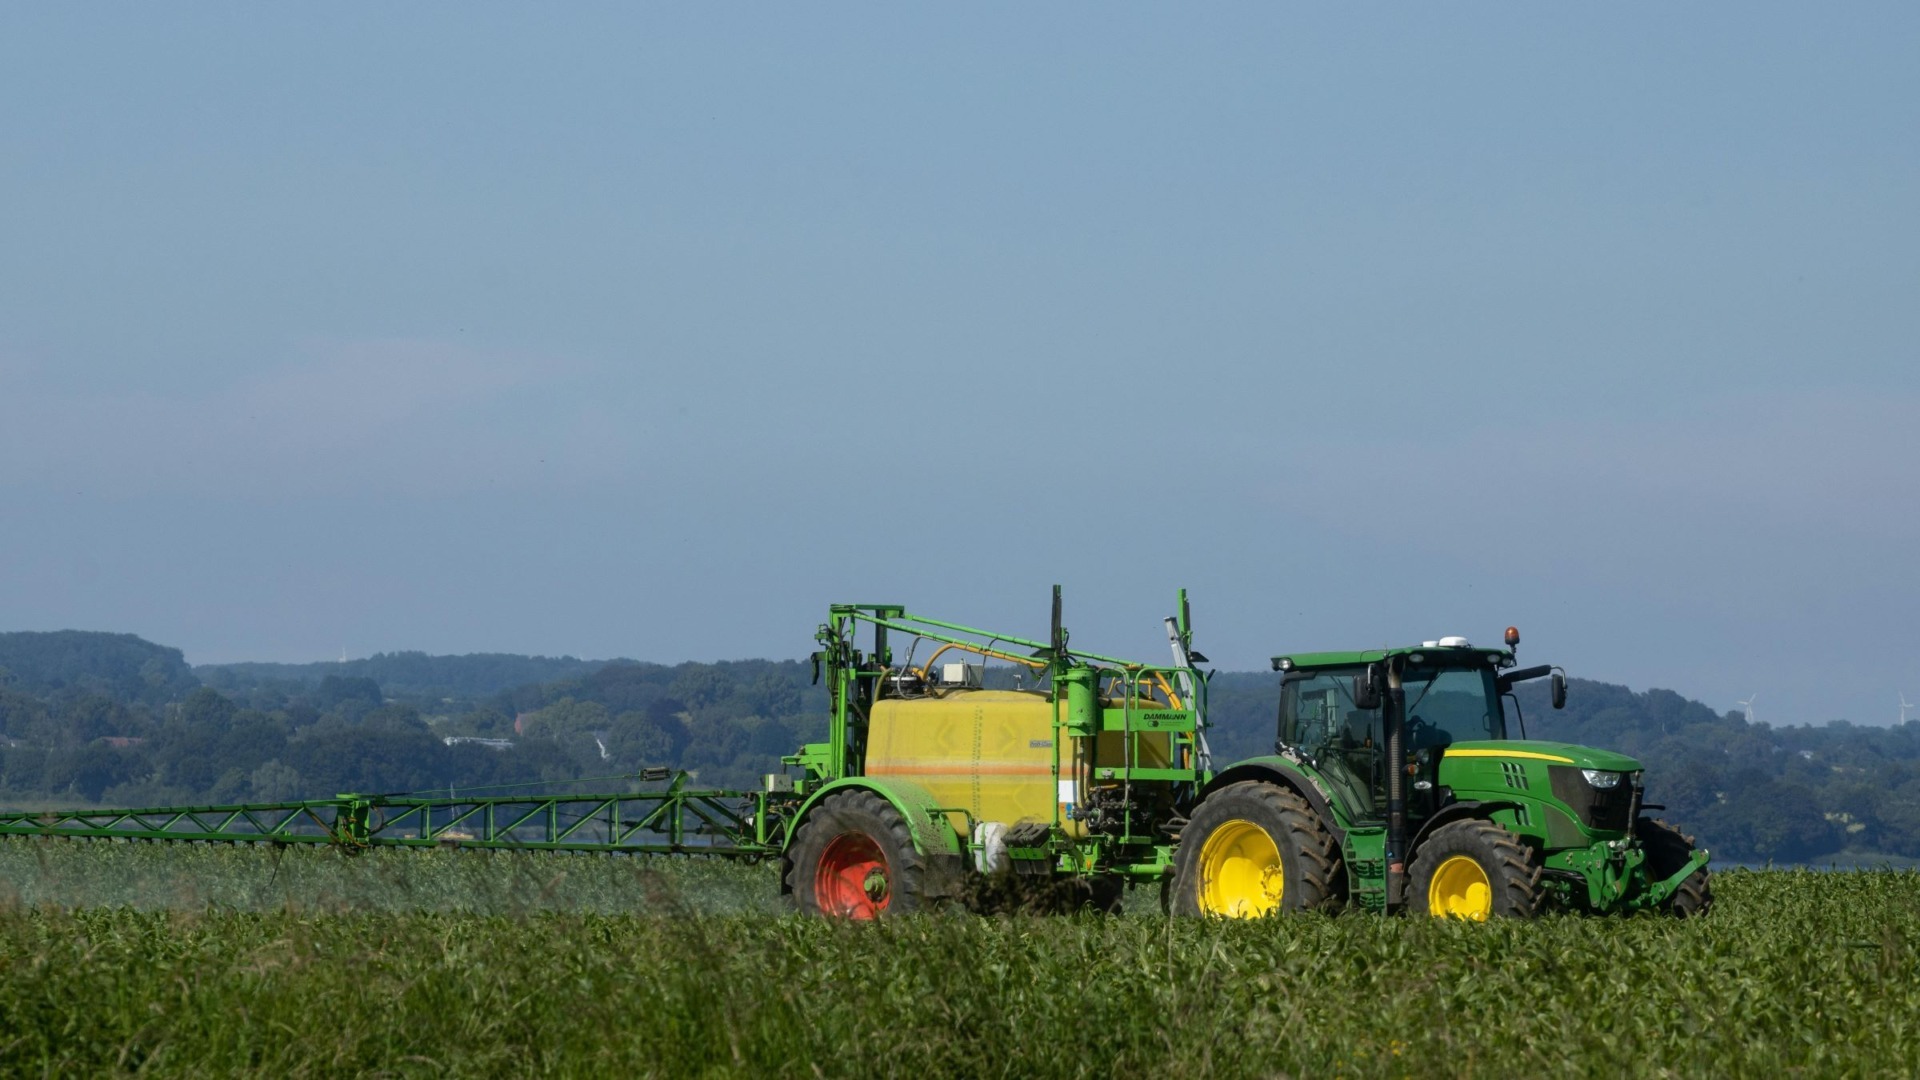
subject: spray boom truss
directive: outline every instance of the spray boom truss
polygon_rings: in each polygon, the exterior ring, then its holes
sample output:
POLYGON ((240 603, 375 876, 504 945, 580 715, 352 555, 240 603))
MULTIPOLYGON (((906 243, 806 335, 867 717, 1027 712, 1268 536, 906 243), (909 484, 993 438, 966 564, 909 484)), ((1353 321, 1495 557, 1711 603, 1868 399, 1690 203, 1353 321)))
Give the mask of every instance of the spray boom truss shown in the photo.
POLYGON ((686 788, 686 775, 652 770, 625 779, 640 789, 606 794, 425 795, 413 793, 370 795, 343 794, 328 800, 132 809, 0 813, 0 835, 112 840, 333 845, 353 852, 370 847, 443 847, 643 854, 692 854, 752 858, 778 854, 786 800, 766 793, 686 788))

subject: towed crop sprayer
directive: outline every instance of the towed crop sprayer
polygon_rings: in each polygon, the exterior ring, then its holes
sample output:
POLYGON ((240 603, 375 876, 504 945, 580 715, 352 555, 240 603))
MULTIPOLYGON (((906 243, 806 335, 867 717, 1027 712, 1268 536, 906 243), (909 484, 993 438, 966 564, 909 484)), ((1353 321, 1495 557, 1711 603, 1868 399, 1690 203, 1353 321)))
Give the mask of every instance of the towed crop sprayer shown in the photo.
POLYGON ((804 745, 755 792, 698 789, 664 768, 621 779, 629 789, 619 794, 355 795, 290 803, 0 814, 0 835, 137 840, 534 850, 779 859, 781 889, 800 911, 861 920, 958 900, 985 881, 1113 908, 1127 885, 1158 884, 1171 912, 1232 917, 1341 906, 1478 919, 1530 915, 1550 905, 1598 913, 1653 909, 1686 916, 1711 906, 1706 853, 1672 827, 1645 817, 1641 763, 1615 752, 1525 738, 1514 685, 1549 676, 1554 708, 1565 701, 1565 676, 1550 666, 1515 668, 1518 631, 1508 628, 1505 649, 1475 648, 1459 637, 1370 652, 1295 653, 1273 659, 1280 678, 1276 752, 1215 770, 1206 739, 1208 673, 1198 668, 1185 592, 1167 626, 1173 662, 1159 667, 1071 649, 1055 587, 1050 635, 1043 641, 981 631, 879 604, 833 604, 810 659, 831 703, 826 741, 804 745))

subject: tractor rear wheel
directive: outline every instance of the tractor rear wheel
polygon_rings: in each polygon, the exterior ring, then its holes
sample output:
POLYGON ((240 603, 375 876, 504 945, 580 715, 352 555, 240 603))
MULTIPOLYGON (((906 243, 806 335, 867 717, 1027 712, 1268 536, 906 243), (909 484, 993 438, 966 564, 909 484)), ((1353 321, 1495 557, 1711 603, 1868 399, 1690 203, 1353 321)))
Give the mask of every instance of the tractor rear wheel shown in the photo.
MULTIPOLYGON (((1635 824, 1635 834, 1646 854, 1645 865, 1650 878, 1662 881, 1680 871, 1692 857, 1696 846, 1694 838, 1662 820, 1639 818, 1635 824)), ((1681 884, 1659 907, 1662 912, 1679 917, 1692 917, 1706 914, 1713 904, 1708 867, 1702 866, 1684 880, 1681 884)))
POLYGON ((1173 914, 1243 918, 1264 916, 1277 911, 1316 909, 1336 905, 1343 895, 1338 847, 1309 805, 1293 792, 1275 784, 1255 780, 1230 784, 1205 797, 1181 831, 1170 888, 1173 914))
POLYGON ((1420 845, 1410 868, 1410 900, 1413 913, 1481 921, 1495 916, 1528 918, 1537 912, 1542 866, 1535 852, 1498 824, 1482 819, 1467 819, 1439 827, 1420 845))
POLYGON ((864 921, 917 910, 922 906, 924 865, 905 820, 888 801, 870 791, 852 790, 824 798, 800 825, 789 856, 786 883, 799 912, 864 921))

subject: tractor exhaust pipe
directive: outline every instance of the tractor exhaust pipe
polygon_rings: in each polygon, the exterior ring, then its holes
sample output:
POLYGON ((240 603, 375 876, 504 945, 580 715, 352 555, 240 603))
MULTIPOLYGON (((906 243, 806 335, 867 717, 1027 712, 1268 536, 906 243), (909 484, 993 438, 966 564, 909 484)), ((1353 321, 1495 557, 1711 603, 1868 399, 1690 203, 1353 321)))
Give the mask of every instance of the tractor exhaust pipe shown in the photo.
POLYGON ((1398 907, 1404 902, 1406 881, 1406 800, 1405 693, 1397 663, 1388 665, 1388 685, 1384 713, 1387 766, 1387 835, 1386 839, 1387 899, 1389 907, 1398 907))

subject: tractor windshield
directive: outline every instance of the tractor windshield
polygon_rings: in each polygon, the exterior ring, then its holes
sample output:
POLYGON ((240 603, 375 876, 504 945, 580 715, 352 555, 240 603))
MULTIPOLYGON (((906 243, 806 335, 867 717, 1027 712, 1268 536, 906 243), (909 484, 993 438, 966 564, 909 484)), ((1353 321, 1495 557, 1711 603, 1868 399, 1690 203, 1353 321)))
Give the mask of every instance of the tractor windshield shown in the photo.
POLYGON ((1492 669, 1485 667, 1441 669, 1410 667, 1401 675, 1405 694, 1408 738, 1410 749, 1448 745, 1457 741, 1505 739, 1504 716, 1492 669))

